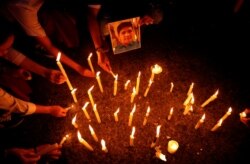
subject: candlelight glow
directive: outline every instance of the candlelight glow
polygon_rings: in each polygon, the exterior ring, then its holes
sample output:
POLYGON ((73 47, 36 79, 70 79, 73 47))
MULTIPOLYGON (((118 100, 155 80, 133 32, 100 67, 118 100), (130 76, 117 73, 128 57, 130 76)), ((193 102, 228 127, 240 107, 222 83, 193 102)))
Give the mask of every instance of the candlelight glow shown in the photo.
POLYGON ((168 143, 168 152, 172 154, 176 152, 179 146, 178 142, 174 140, 170 140, 168 143))
POLYGON ((69 138, 69 134, 67 134, 61 139, 63 140, 61 140, 59 145, 62 146, 65 141, 69 138))
POLYGON ((151 68, 153 73, 156 74, 158 74, 162 72, 162 67, 157 64, 156 64, 151 68))
POLYGON ((129 81, 128 79, 124 85, 124 90, 127 90, 128 84, 130 83, 130 79, 129 81))
POLYGON ((248 116, 246 114, 246 112, 242 111, 244 112, 242 112, 239 114, 241 118, 248 116))
POLYGON ((104 139, 101 139, 102 152, 103 151, 107 153, 108 151, 106 147, 106 143, 105 143, 104 139))
POLYGON ((61 52, 58 52, 56 61, 59 62, 60 62, 61 54, 61 52))
POLYGON ((156 153, 155 153, 157 158, 158 158, 164 161, 168 161, 167 160, 165 155, 160 152, 162 151, 156 151, 156 153))

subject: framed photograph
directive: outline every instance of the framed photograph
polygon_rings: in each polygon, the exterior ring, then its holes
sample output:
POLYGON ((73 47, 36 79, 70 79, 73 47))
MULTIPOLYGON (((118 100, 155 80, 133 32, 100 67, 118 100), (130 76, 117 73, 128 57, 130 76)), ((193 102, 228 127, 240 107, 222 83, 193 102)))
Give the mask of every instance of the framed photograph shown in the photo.
POLYGON ((114 22, 109 23, 108 26, 110 37, 112 45, 113 52, 114 54, 118 54, 132 50, 136 49, 141 48, 141 44, 140 27, 139 20, 140 22, 140 17, 134 17, 136 18, 132 18, 114 22))

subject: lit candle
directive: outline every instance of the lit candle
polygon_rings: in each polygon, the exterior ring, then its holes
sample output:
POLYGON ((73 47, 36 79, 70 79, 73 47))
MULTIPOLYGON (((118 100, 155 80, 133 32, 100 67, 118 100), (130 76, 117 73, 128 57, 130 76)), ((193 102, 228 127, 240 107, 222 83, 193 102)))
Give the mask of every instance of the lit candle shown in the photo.
POLYGON ((170 120, 172 116, 173 112, 173 106, 170 110, 168 117, 168 120, 170 120))
POLYGON ((191 95, 191 98, 189 102, 185 105, 185 109, 183 113, 184 115, 189 114, 191 114, 188 112, 193 111, 193 107, 192 106, 194 103, 194 98, 193 93, 189 94, 191 95))
POLYGON ((78 131, 77 134, 79 142, 83 144, 88 150, 93 151, 94 151, 94 150, 90 144, 88 143, 82 138, 80 133, 78 129, 78 131))
POLYGON ((149 116, 150 111, 150 107, 148 106, 146 114, 144 118, 143 125, 144 127, 146 125, 148 116, 149 116))
POLYGON ((96 105, 95 103, 93 108, 95 115, 98 122, 99 123, 101 123, 101 120, 98 112, 96 106, 96 105))
POLYGON ((130 146, 134 146, 134 137, 135 129, 135 125, 134 127, 133 125, 132 130, 130 137, 130 146))
POLYGON ((131 95, 131 101, 130 101, 132 104, 136 95, 136 89, 137 88, 133 87, 133 91, 131 95))
POLYGON ((168 161, 167 160, 165 155, 160 152, 162 151, 156 151, 155 156, 156 154, 156 157, 164 161, 168 161))
POLYGON ((170 140, 168 143, 168 151, 170 154, 174 154, 177 150, 179 146, 178 142, 174 140, 170 140))
POLYGON ((231 106, 221 119, 222 119, 223 122, 230 114, 231 116, 232 110, 231 106))
POLYGON ((113 95, 116 96, 117 92, 117 87, 118 83, 117 79, 118 81, 118 74, 116 74, 115 77, 114 84, 114 88, 113 95))
POLYGON ((190 93, 187 98, 184 102, 183 105, 185 106, 189 104, 193 96, 193 93, 190 93))
POLYGON ((77 89, 75 87, 72 91, 71 89, 71 94, 75 103, 77 103, 76 93, 75 95, 75 93, 77 89))
POLYGON ((92 107, 94 107, 94 101, 91 93, 92 89, 93 91, 94 85, 88 90, 88 94, 92 107))
POLYGON ((60 142, 60 144, 58 145, 62 146, 65 141, 69 138, 69 135, 68 134, 64 136, 60 142))
POLYGON ((150 88, 152 83, 154 82, 150 79, 147 87, 144 94, 144 97, 146 97, 150 88))
POLYGON ((202 108, 204 108, 207 104, 216 99, 219 92, 219 90, 217 90, 214 94, 201 105, 202 108))
POLYGON ((200 120, 199 120, 195 126, 195 129, 198 129, 203 122, 204 122, 205 118, 205 113, 204 113, 200 120))
POLYGON ((136 109, 136 105, 135 103, 131 112, 130 111, 129 119, 128 126, 131 126, 132 125, 133 115, 136 109))
POLYGON ((192 82, 187 93, 187 95, 191 94, 193 89, 194 83, 192 82))
POLYGON ((100 77, 100 72, 99 70, 96 74, 96 78, 101 92, 103 93, 103 89, 100 77))
POLYGON ((92 53, 90 53, 87 60, 88 60, 88 63, 92 72, 95 73, 93 66, 91 61, 92 53))
POLYGON ((116 111, 117 112, 114 112, 115 123, 116 122, 118 122, 118 117, 119 109, 120 109, 119 107, 116 111))
POLYGON ((86 117, 89 121, 91 121, 90 117, 87 111, 87 109, 86 109, 89 103, 90 102, 86 102, 82 108, 83 111, 86 117))
POLYGON ((245 118, 247 116, 246 112, 242 111, 244 112, 242 112, 238 115, 240 115, 240 118, 245 118))
POLYGON ((151 148, 155 147, 155 146, 158 142, 159 138, 161 125, 158 125, 156 129, 156 134, 155 139, 151 144, 151 148))
POLYGON ((70 91, 73 89, 73 88, 65 71, 60 61, 61 56, 61 52, 58 52, 57 59, 56 60, 57 64, 63 75, 66 79, 66 82, 68 86, 70 91))
POLYGON ((89 129, 91 133, 92 136, 97 143, 98 141, 98 139, 95 132, 94 131, 91 125, 89 125, 89 129))
POLYGON ((76 123, 76 118, 77 114, 73 117, 72 121, 72 125, 76 128, 78 128, 78 125, 76 123))
POLYGON ((217 122, 216 126, 215 124, 214 127, 210 130, 212 131, 216 131, 222 124, 223 120, 221 119, 217 122))
POLYGON ((103 150, 106 154, 108 152, 108 148, 107 150, 105 142, 102 138, 101 140, 102 152, 103 150))
POLYGON ((130 84, 130 79, 129 81, 128 79, 124 85, 124 90, 127 90, 128 86, 129 82, 130 84))
POLYGON ((139 90, 140 80, 141 72, 139 70, 138 75, 136 85, 136 93, 138 96, 139 90))
POLYGON ((174 86, 173 82, 171 82, 170 93, 172 93, 174 86))

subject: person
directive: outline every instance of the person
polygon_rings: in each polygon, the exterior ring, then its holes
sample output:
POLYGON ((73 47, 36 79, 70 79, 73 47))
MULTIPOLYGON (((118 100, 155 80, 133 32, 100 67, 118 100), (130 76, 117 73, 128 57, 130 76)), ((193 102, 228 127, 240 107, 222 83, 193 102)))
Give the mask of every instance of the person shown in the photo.
MULTIPOLYGON (((22 118, 20 121, 26 116, 33 114, 47 114, 51 115, 55 117, 65 117, 67 113, 68 110, 58 105, 48 106, 40 105, 30 102, 24 101, 13 96, 4 90, 5 89, 0 88, 0 113, 1 111, 0 118, 0 130, 6 129, 9 128, 14 127, 20 123, 16 123, 17 114, 20 118, 22 118), (15 122, 11 124, 10 122, 15 122)), ((41 159, 41 154, 47 155, 55 159, 58 159, 61 153, 60 148, 62 147, 57 144, 54 144, 54 147, 49 152, 45 153, 41 153, 43 149, 47 149, 47 148, 52 145, 49 144, 44 144, 36 147, 36 150, 32 148, 22 148, 16 147, 5 149, 1 147, 2 152, 1 156, 0 161, 5 161, 9 158, 8 157, 12 158, 14 156, 19 159, 20 162, 25 163, 35 163, 41 159)))
POLYGON ((124 21, 126 22, 121 22, 117 27, 117 34, 118 42, 116 46, 114 48, 114 53, 120 53, 131 50, 136 49, 141 47, 140 43, 138 39, 134 39, 139 37, 136 37, 135 31, 131 21, 124 21))
POLYGON ((98 57, 98 65, 108 72, 110 72, 111 69, 109 60, 107 56, 109 49, 106 39, 106 36, 109 35, 107 24, 113 22, 126 19, 135 17, 140 16, 140 25, 158 24, 162 21, 163 17, 163 13, 160 4, 155 4, 148 1, 143 1, 143 3, 130 5, 130 3, 124 3, 122 8, 119 1, 115 1, 111 3, 113 4, 105 3, 87 4, 87 15, 88 27, 91 37, 93 43, 97 53, 98 57))
POLYGON ((9 26, 1 21, 3 23, 0 28, 0 57, 16 65, 17 66, 23 68, 21 69, 11 69, 13 70, 7 69, 7 71, 0 71, 2 72, 0 76, 2 80, 1 80, 0 84, 11 89, 18 95, 25 100, 29 99, 27 94, 29 94, 31 89, 22 81, 18 78, 16 77, 20 77, 26 80, 30 80, 32 77, 29 71, 37 74, 48 79, 53 83, 57 84, 61 84, 65 82, 67 80, 66 79, 60 71, 54 69, 50 69, 43 66, 35 62, 24 55, 12 47, 15 37, 11 30, 9 26), (19 81, 20 87, 16 86, 16 82, 19 81), (26 88, 27 92, 26 92, 24 88, 26 88))
MULTIPOLYGON (((39 21, 38 13, 40 9, 44 2, 44 0, 32 0, 34 1, 26 0, 14 0, 10 1, 6 1, 1 10, 2 13, 9 21, 18 23, 26 33, 27 35, 35 38, 39 44, 43 47, 52 55, 56 58, 60 50, 55 46, 47 35, 44 29, 41 25, 39 21)), ((83 67, 68 57, 62 52, 61 53, 61 61, 79 73, 80 75, 88 77, 95 77, 95 75, 88 69, 83 67)))
POLYGON ((249 126, 250 122, 250 116, 249 118, 250 110, 249 108, 246 108, 243 112, 247 115, 244 117, 240 116, 240 121, 246 125, 247 126, 249 126))

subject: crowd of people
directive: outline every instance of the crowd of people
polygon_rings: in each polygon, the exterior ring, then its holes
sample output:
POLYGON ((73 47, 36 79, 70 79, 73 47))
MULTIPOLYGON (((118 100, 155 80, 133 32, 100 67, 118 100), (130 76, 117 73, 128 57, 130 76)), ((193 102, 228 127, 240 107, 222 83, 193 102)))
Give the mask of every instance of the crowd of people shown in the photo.
MULTIPOLYGON (((63 6, 64 10, 59 6, 57 9, 53 3, 45 0, 6 0, 1 2, 0 14, 1 18, 0 35, 0 55, 1 59, 0 64, 0 107, 1 111, 0 120, 0 128, 5 128, 5 123, 10 120, 13 112, 23 116, 34 114, 49 114, 56 117, 65 117, 67 113, 66 109, 58 105, 50 106, 45 106, 36 104, 30 101, 29 95, 32 89, 25 81, 32 79, 32 73, 39 75, 58 85, 63 83, 67 80, 60 71, 41 64, 31 59, 12 46, 16 37, 22 37, 14 30, 18 29, 25 34, 24 36, 34 38, 37 44, 55 59, 60 51, 61 53, 61 61, 84 77, 91 78, 95 76, 90 69, 81 65, 75 61, 55 45, 62 44, 69 48, 79 47, 81 45, 78 33, 77 21, 82 21, 75 17, 74 13, 64 11, 71 11, 64 7, 70 3, 69 7, 75 7, 80 12, 87 13, 84 15, 87 22, 86 24, 96 52, 98 65, 105 71, 112 74, 112 67, 108 57, 109 47, 105 31, 108 27, 103 22, 107 21, 111 22, 140 16, 140 26, 154 24, 159 24, 163 18, 163 12, 160 5, 149 2, 136 5, 127 4, 130 10, 125 6, 119 8, 121 2, 115 2, 111 5, 103 4, 88 4, 77 1, 69 1, 65 0, 65 5, 63 6)), ((12 148, 6 149, 0 147, 2 151, 1 154, 3 160, 14 155, 24 163, 37 163, 43 156, 36 152, 50 144, 36 146, 36 149, 32 148, 12 148)), ((126 40, 123 34, 133 33, 130 22, 126 22, 118 26, 117 32, 120 38, 118 41, 124 45, 128 46, 131 42, 126 40)), ((61 148, 58 144, 52 151, 45 154, 53 159, 59 159, 61 152, 61 148)), ((240 120, 247 125, 249 118, 244 118, 240 120)))

